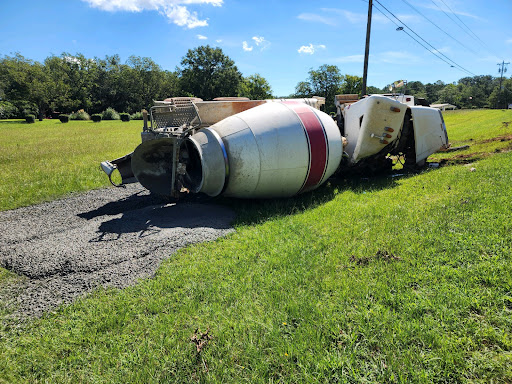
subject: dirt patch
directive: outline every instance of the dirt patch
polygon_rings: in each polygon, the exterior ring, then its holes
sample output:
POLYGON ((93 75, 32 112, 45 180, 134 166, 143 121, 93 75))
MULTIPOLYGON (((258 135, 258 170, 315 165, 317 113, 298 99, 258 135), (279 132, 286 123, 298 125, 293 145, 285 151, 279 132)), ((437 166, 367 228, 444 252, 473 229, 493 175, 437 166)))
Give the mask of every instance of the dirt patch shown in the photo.
POLYGON ((66 303, 100 286, 122 288, 136 283, 138 279, 151 277, 164 259, 171 257, 175 251, 189 244, 213 240, 232 231, 231 223, 235 214, 227 208, 210 204, 192 203, 168 204, 150 194, 139 185, 132 185, 125 189, 113 188, 92 191, 57 201, 0 213, 0 266, 12 271, 24 277, 0 292, 0 299, 16 309, 16 314, 22 317, 39 316, 61 304, 66 303))
POLYGON ((209 342, 212 338, 212 334, 209 334, 210 329, 209 328, 204 332, 202 332, 198 329, 195 330, 194 334, 190 337, 191 342, 195 344, 197 353, 201 353, 203 349, 209 342))
POLYGON ((487 139, 478 142, 481 143, 487 143, 499 141, 499 142, 512 141, 512 135, 504 135, 493 138, 487 139))
POLYGON ((497 153, 506 153, 512 151, 512 135, 508 135, 485 140, 478 143, 487 143, 500 141, 501 142, 509 142, 505 147, 495 149, 491 152, 477 152, 466 154, 460 154, 439 160, 439 165, 442 166, 462 164, 469 164, 489 157, 497 153))
POLYGON ((439 162, 440 166, 452 165, 459 164, 469 164, 483 159, 491 155, 488 153, 471 153, 469 154, 461 154, 455 155, 451 157, 442 159, 439 162))
POLYGON ((340 268, 344 269, 352 267, 355 265, 360 266, 364 266, 369 265, 372 261, 382 260, 388 262, 400 261, 401 258, 385 250, 378 250, 375 255, 369 256, 358 257, 351 255, 349 259, 351 265, 345 265, 340 268))

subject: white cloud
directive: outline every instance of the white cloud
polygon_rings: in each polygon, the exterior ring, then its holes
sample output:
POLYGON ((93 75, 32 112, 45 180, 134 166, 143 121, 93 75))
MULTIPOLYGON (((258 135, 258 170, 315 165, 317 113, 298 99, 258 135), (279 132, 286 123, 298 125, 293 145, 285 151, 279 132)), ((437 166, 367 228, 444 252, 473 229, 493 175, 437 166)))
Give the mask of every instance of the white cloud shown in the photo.
MULTIPOLYGON (((321 8, 321 11, 332 14, 334 13, 340 15, 349 22, 353 24, 362 24, 366 25, 367 19, 367 13, 355 13, 347 10, 334 8, 321 8)), ((372 15, 372 21, 375 22, 388 23, 391 21, 381 13, 375 12, 372 15)), ((418 22, 419 18, 414 15, 401 14, 397 14, 398 18, 405 22, 418 22)))
POLYGON ((186 7, 182 6, 171 6, 166 8, 164 12, 163 12, 171 22, 179 26, 187 27, 189 29, 200 27, 207 26, 208 24, 207 20, 198 20, 196 12, 190 13, 186 7))
POLYGON ((269 47, 271 43, 269 41, 265 40, 265 38, 261 36, 255 36, 251 39, 255 42, 256 46, 261 47, 261 50, 263 50, 269 47))
POLYGON ((326 46, 322 44, 318 45, 314 45, 311 43, 307 46, 303 45, 298 49, 298 53, 303 54, 308 54, 312 55, 317 51, 321 49, 326 49, 326 46))
POLYGON ((452 52, 451 51, 450 47, 441 47, 443 48, 435 49, 431 49, 430 51, 435 54, 440 53, 444 54, 448 53, 452 52))
POLYGON ((244 40, 242 46, 244 51, 249 52, 253 50, 253 47, 248 45, 249 44, 245 41, 244 40))
POLYGON ((427 4, 422 4, 418 3, 419 6, 425 8, 441 12, 451 13, 476 19, 479 20, 484 20, 484 19, 480 17, 467 12, 457 11, 454 7, 454 3, 453 5, 452 3, 450 7, 448 7, 444 4, 439 3, 435 4, 425 3, 427 4))
POLYGON ((200 40, 205 40, 209 38, 203 35, 199 34, 195 36, 200 40))
POLYGON ((208 19, 200 20, 196 12, 190 12, 186 5, 197 4, 207 4, 215 6, 222 6, 224 0, 81 0, 88 3, 92 7, 111 12, 120 11, 140 12, 144 10, 148 10, 157 11, 161 14, 166 16, 169 21, 177 25, 191 29, 208 25, 208 19))
POLYGON ((75 64, 80 64, 80 60, 78 58, 70 56, 66 56, 61 59, 65 62, 75 64))
POLYGON ((342 63, 363 63, 364 59, 364 55, 348 55, 350 56, 345 56, 337 58, 332 61, 334 61, 342 63))
MULTIPOLYGON (((501 62, 502 59, 494 55, 489 55, 487 56, 482 56, 477 59, 475 59, 479 62, 496 63, 501 62)), ((508 61, 510 60, 506 60, 504 61, 508 61)))
POLYGON ((305 21, 316 22, 322 23, 327 25, 334 26, 337 24, 335 20, 331 18, 316 14, 310 13, 302 13, 297 16, 299 20, 300 19, 305 21))
MULTIPOLYGON (((371 65, 379 63, 383 63, 402 64, 406 62, 415 63, 419 62, 420 58, 408 52, 404 51, 386 51, 373 54, 370 54, 369 63, 371 65)), ((359 54, 357 55, 351 55, 333 58, 327 61, 342 63, 364 63, 364 55, 359 54)))
POLYGON ((371 59, 376 63, 380 62, 389 63, 407 63, 416 62, 420 59, 418 57, 408 52, 404 51, 385 51, 387 52, 382 52, 375 55, 374 58, 371 54, 371 59))
POLYGON ((324 7, 323 11, 328 11, 335 12, 345 17, 350 23, 357 24, 362 23, 366 24, 367 18, 367 14, 359 13, 355 13, 347 10, 337 9, 325 9, 324 7))
POLYGON ((218 39, 217 38, 216 43, 222 43, 223 40, 222 39, 218 39))
POLYGON ((507 44, 512 44, 512 38, 508 39, 504 42, 507 44))
POLYGON ((264 42, 265 41, 264 37, 260 37, 254 36, 256 37, 252 37, 252 38, 255 42, 257 46, 258 46, 264 42))

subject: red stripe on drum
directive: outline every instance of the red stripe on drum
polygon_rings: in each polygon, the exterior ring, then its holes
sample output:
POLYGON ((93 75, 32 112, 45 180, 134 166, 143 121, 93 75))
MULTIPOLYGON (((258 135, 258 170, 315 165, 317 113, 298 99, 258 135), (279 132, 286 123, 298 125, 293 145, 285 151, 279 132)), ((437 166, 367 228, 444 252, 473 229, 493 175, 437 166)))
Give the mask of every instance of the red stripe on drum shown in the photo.
POLYGON ((318 185, 324 176, 328 158, 327 137, 323 126, 317 116, 310 107, 302 103, 295 102, 289 101, 291 102, 283 102, 286 104, 298 115, 305 129, 309 144, 310 160, 308 174, 304 184, 298 193, 302 191, 318 185))

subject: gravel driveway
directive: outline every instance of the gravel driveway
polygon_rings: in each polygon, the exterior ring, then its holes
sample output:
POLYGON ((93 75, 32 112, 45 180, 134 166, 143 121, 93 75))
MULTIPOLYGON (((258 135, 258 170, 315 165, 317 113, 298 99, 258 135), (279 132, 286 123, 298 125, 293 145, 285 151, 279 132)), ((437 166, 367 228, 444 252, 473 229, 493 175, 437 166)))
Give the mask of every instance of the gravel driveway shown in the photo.
POLYGON ((121 288, 135 283, 137 279, 151 277, 164 259, 171 257, 176 250, 189 244, 213 240, 232 231, 231 223, 235 214, 225 207, 202 203, 192 203, 166 204, 136 184, 123 188, 111 188, 91 191, 64 199, 38 205, 0 213, 0 266, 25 277, 13 285, 3 289, 0 299, 17 307, 17 313, 22 316, 38 316, 62 303, 67 303, 101 285, 121 288))

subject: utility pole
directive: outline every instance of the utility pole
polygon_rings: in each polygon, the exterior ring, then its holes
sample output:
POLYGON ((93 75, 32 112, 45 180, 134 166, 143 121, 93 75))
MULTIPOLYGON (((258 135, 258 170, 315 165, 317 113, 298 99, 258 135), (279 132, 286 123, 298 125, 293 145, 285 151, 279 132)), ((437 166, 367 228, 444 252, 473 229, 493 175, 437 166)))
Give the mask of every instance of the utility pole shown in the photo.
MULTIPOLYGON (((503 75, 507 70, 506 65, 510 64, 510 62, 505 63, 503 60, 502 63, 499 63, 496 65, 501 66, 498 70, 498 71, 500 74, 500 80, 499 84, 500 94, 500 98, 501 100, 502 90, 502 83, 503 75)), ((499 108, 499 105, 498 106, 499 108)))
POLYGON ((372 10, 373 0, 369 0, 368 3, 368 18, 367 25, 366 40, 365 51, 364 66, 362 84, 362 96, 366 95, 367 91, 366 89, 367 87, 367 80, 368 64, 369 52, 370 38, 371 26, 372 10))

